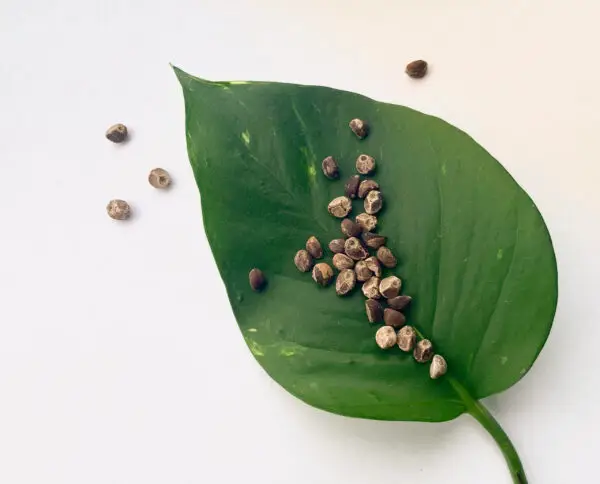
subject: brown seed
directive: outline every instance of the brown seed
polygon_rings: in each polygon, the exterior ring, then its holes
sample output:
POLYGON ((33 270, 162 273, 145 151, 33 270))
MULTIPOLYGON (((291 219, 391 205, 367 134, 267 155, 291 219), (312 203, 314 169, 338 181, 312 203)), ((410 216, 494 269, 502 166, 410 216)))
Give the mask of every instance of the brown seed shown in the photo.
POLYGON ((339 167, 336 160, 331 156, 327 156, 322 162, 322 170, 326 177, 330 179, 339 179, 339 167))
POLYGON ((129 218, 131 214, 131 210, 129 204, 123 200, 115 199, 110 201, 107 205, 106 209, 108 214, 112 219, 119 220, 125 220, 129 218))
POLYGON ((171 178, 168 172, 161 168, 155 168, 149 173, 148 180, 151 186, 155 188, 162 189, 169 187, 171 183, 171 178))
POLYGON ((366 213, 362 213, 357 215, 355 219, 358 224, 362 227, 363 231, 372 231, 376 228, 377 222, 377 217, 366 213))
POLYGON ((361 154, 356 160, 356 167, 357 171, 361 174, 368 175, 372 173, 375 169, 375 164, 376 166, 375 160, 371 155, 361 154))
POLYGON ((369 299, 380 299, 380 294, 378 288, 380 281, 379 277, 373 277, 365 282, 362 287, 363 294, 369 299))
POLYGON ((329 213, 334 216, 338 218, 343 218, 347 216, 350 212, 352 208, 351 200, 347 197, 341 196, 334 199, 329 203, 328 208, 329 213))
POLYGON ((305 250, 299 250, 296 254, 294 258, 294 262, 299 271, 303 272, 307 272, 311 270, 313 266, 314 262, 313 257, 305 250))
POLYGON ((355 237, 351 237, 345 241, 345 253, 351 258, 355 260, 362 260, 366 259, 369 255, 367 251, 364 247, 359 239, 355 237))
POLYGON ((401 288, 401 279, 395 276, 390 276, 381 280, 379 288, 381 295, 387 299, 396 297, 399 293, 401 288))
POLYGON ((385 246, 381 246, 377 251, 377 257, 384 266, 388 268, 394 268, 397 264, 397 259, 393 254, 390 249, 385 246))
POLYGON ((255 291, 261 291, 265 287, 266 283, 266 279, 263 273, 260 269, 254 268, 249 272, 249 281, 251 288, 255 291))
POLYGON ((366 137, 368 133, 368 127, 367 123, 360 119, 356 118, 350 121, 349 125, 351 129, 355 134, 358 138, 362 139, 366 137))
POLYGON ((381 304, 377 300, 373 299, 366 299, 365 304, 366 312, 369 322, 374 323, 381 322, 383 319, 383 308, 381 304))
POLYGON ((336 294, 342 296, 348 294, 355 287, 356 281, 356 275, 354 271, 350 269, 345 269, 340 272, 337 277, 336 282, 336 294))
POLYGON ((378 213, 381 209, 383 205, 383 198, 380 191, 374 190, 368 193, 364 201, 365 212, 372 215, 378 213))
POLYGON ((406 319, 404 315, 400 312, 390 308, 385 308, 384 313, 384 320, 386 325, 391 326, 395 328, 399 328, 406 323, 406 319))
POLYGON ((373 190, 379 190, 379 184, 373 180, 365 180, 360 183, 360 184, 357 191, 358 197, 362 199, 365 198, 368 193, 373 190))
POLYGON ((320 285, 324 287, 328 286, 331 282, 333 278, 333 271, 331 267, 326 263, 321 262, 315 265, 312 272, 312 277, 315 282, 320 285))
POLYGON ((393 298, 388 299, 387 304, 388 302, 388 306, 392 307, 392 308, 397 310, 401 310, 409 304, 412 300, 413 299, 409 296, 403 295, 402 296, 398 296, 393 298))
POLYGON ((388 349, 394 346, 397 342, 397 338, 396 331, 392 328, 388 326, 383 326, 377 330, 375 338, 376 338, 376 342, 380 348, 384 349, 388 349))
POLYGON ((118 123, 108 128, 105 135, 107 139, 115 143, 119 143, 123 142, 127 138, 128 132, 127 127, 120 123, 118 123))
POLYGON ((319 241, 315 236, 310 236, 306 243, 306 249, 313 258, 319 259, 323 256, 323 252, 322 247, 319 241))
POLYGON ((432 359, 433 355, 433 349, 431 341, 427 339, 423 339, 418 342, 415 347, 413 354, 414 358, 417 362, 422 363, 426 362, 432 359))
POLYGON ((333 239, 328 245, 329 249, 335 254, 344 252, 345 239, 341 238, 337 239, 333 239))
POLYGON ((360 225, 348 218, 344 218, 341 223, 341 230, 344 235, 348 237, 357 237, 362 233, 362 228, 360 225))
POLYGON ((413 350, 416 340, 416 332, 412 326, 404 326, 397 332, 398 345, 401 350, 407 352, 413 350))
POLYGON ((348 180, 345 185, 345 195, 352 199, 356 198, 360 182, 360 178, 359 175, 352 175, 348 180))
POLYGON ((376 257, 371 256, 366 259, 364 259, 368 269, 377 277, 381 277, 382 275, 382 270, 381 265, 379 261, 376 257))
POLYGON ((447 371, 447 364, 445 359, 440 355, 437 354, 433 356, 430 367, 430 376, 432 379, 436 379, 444 375, 447 371))
POLYGON ((386 237, 381 235, 370 232, 364 232, 361 237, 364 243, 369 247, 373 249, 377 249, 386 243, 386 237))
POLYGON ((414 78, 422 78, 426 75, 428 66, 427 62, 423 60, 415 60, 406 65, 406 73, 409 77, 414 78))
POLYGON ((356 264, 354 268, 356 275, 358 281, 363 282, 369 280, 374 275, 372 271, 368 269, 366 262, 360 259, 356 264))
POLYGON ((341 271, 346 269, 350 269, 354 267, 354 260, 347 256, 346 254, 338 253, 333 256, 333 263, 334 267, 341 271))

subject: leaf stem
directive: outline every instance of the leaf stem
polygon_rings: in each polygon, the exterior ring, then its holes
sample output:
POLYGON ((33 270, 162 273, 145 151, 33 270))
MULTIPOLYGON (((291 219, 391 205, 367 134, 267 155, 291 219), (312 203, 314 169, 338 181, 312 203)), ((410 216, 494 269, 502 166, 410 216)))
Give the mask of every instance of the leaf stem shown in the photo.
POLYGON ((500 425, 483 405, 472 397, 469 393, 459 382, 452 378, 448 377, 450 383, 462 400, 466 406, 468 413, 480 423, 488 432, 497 443, 504 456, 510 471, 512 479, 514 484, 526 484, 528 483, 523 466, 515 448, 507 435, 500 425))

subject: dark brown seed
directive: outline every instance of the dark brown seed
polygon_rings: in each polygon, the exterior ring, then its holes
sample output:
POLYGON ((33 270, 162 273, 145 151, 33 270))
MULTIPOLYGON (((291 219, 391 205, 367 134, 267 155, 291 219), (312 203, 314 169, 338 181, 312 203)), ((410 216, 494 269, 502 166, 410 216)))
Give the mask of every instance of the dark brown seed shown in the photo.
POLYGON ((374 275, 372 271, 368 269, 366 262, 360 259, 356 264, 354 268, 356 275, 358 281, 364 282, 370 279, 374 275))
POLYGON ((422 363, 426 362, 432 359, 433 355, 433 350, 432 343, 427 339, 423 339, 418 342, 415 347, 413 354, 414 358, 417 362, 422 363))
POLYGON ((322 162, 322 168, 323 172, 327 178, 332 179, 339 179, 339 167, 336 160, 331 156, 327 156, 322 162))
POLYGON ((379 190, 379 186, 378 183, 373 180, 364 180, 359 185, 357 193, 359 198, 365 198, 365 197, 370 191, 375 190, 379 190))
POLYGON ((368 127, 367 123, 360 119, 356 118, 350 121, 349 125, 351 129, 355 134, 358 138, 362 139, 366 137, 368 133, 368 127))
POLYGON ((129 218, 131 214, 131 210, 129 204, 123 200, 115 199, 110 201, 107 205, 106 209, 108 214, 112 219, 119 220, 125 220, 129 218))
POLYGON ((447 371, 447 364, 445 359, 441 355, 436 354, 433 357, 430 367, 430 376, 432 379, 436 379, 444 375, 447 371))
POLYGON ((334 216, 338 218, 343 218, 347 216, 350 212, 352 208, 351 200, 348 197, 342 196, 334 199, 329 203, 328 208, 329 213, 334 216))
POLYGON ((161 168, 155 168, 149 173, 148 180, 151 186, 155 188, 162 189, 169 187, 171 183, 171 178, 168 172, 161 168))
POLYGON ((313 266, 314 262, 312 257, 307 250, 299 250, 296 254, 294 258, 294 262, 299 271, 303 272, 307 272, 311 270, 313 266))
POLYGON ((254 268, 249 272, 249 281, 251 288, 255 291, 260 291, 264 288, 266 284, 266 280, 263 273, 260 269, 254 268))
POLYGON ((306 243, 306 249, 311 256, 317 259, 321 258, 323 256, 323 252, 322 247, 319 241, 315 236, 310 236, 306 243))
POLYGON ((366 259, 364 259, 368 269, 377 277, 381 277, 382 273, 382 270, 381 265, 379 261, 376 257, 371 256, 366 259))
POLYGON ((384 349, 388 349, 394 346, 397 342, 397 337, 396 333, 394 329, 388 326, 383 326, 377 330, 376 335, 376 342, 380 348, 384 349))
POLYGON ((115 143, 119 143, 123 142, 127 138, 128 132, 127 127, 120 123, 118 123, 108 128, 105 135, 107 139, 115 143))
POLYGON ((392 307, 392 308, 397 310, 401 310, 407 306, 412 300, 413 299, 409 296, 403 295, 402 296, 398 296, 393 298, 388 299, 387 304, 388 302, 388 306, 392 307))
POLYGON ((379 212, 383 205, 383 199, 380 191, 376 190, 371 190, 367 195, 364 201, 365 212, 369 214, 373 215, 379 212))
POLYGON ((386 325, 391 326, 395 328, 399 328, 406 323, 406 319, 404 315, 400 312, 390 308, 386 308, 384 311, 384 320, 386 325))
POLYGON ((350 269, 345 269, 340 272, 337 277, 336 282, 336 294, 342 296, 348 294, 355 287, 356 281, 356 276, 354 271, 350 269))
POLYGON ((346 218, 341 221, 341 230, 344 235, 348 237, 358 237, 362 232, 362 227, 358 224, 350 219, 346 218))
POLYGON ((324 287, 329 285, 333 278, 333 271, 331 267, 326 263, 319 263, 314 266, 312 273, 313 280, 318 284, 324 287))
POLYGON ((351 237, 345 241, 345 253, 351 258, 355 260, 362 260, 366 259, 369 255, 367 251, 364 247, 359 239, 355 237, 351 237))
POLYGON ((362 235, 362 239, 365 244, 369 247, 373 249, 377 249, 386 243, 386 237, 381 235, 370 232, 364 232, 362 235))
POLYGON ((349 257, 345 254, 340 253, 333 256, 333 264, 337 269, 341 271, 346 269, 350 269, 354 267, 354 260, 349 257))
POLYGON ((373 231, 377 224, 377 219, 374 215, 370 215, 366 213, 362 213, 357 215, 355 219, 358 224, 362 227, 363 231, 373 231))
POLYGON ((390 249, 385 246, 381 246, 377 251, 377 257, 384 266, 388 268, 394 268, 397 264, 397 259, 393 254, 390 249))
POLYGON ((369 299, 380 299, 380 294, 378 288, 380 281, 379 277, 373 277, 365 282, 362 287, 363 294, 369 299))
POLYGON ((381 280, 379 288, 380 293, 387 299, 396 297, 399 293, 401 288, 401 281, 398 277, 394 276, 390 276, 381 280))
POLYGON ((361 174, 368 175, 372 173, 375 169, 376 164, 375 160, 371 155, 361 154, 356 160, 356 167, 357 171, 361 174))
POLYGON ((407 352, 413 350, 416 340, 416 332, 412 326, 404 326, 397 332, 398 344, 399 348, 403 351, 407 352))
POLYGON ((345 185, 345 195, 352 199, 356 198, 360 182, 360 178, 359 175, 352 175, 348 180, 345 185))
POLYGON ((365 304, 366 312, 369 322, 373 323, 377 323, 383 321, 383 308, 381 304, 377 300, 373 299, 366 299, 365 304))
POLYGON ((337 239, 333 239, 328 245, 329 249, 335 254, 339 253, 343 253, 345 249, 344 247, 345 243, 345 239, 341 238, 337 239))
POLYGON ((422 78, 426 75, 428 66, 427 62, 423 60, 415 60, 406 65, 406 73, 409 77, 414 78, 422 78))

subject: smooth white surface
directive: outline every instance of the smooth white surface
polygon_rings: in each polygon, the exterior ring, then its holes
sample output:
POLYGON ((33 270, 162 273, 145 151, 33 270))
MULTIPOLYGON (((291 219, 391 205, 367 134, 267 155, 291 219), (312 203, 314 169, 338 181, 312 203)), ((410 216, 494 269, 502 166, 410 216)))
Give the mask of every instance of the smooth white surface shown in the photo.
POLYGON ((599 3, 595 0, 475 1, 281 1, 1 0, 0 5, 0 200, 2 265, 0 271, 0 482, 10 484, 177 484, 182 483, 343 484, 437 482, 507 484, 510 480, 501 455, 483 429, 467 416, 446 424, 383 423, 345 419, 312 409, 283 392, 256 364, 238 332, 203 232, 198 194, 185 153, 183 98, 168 61, 204 78, 274 80, 327 85, 348 89, 436 114, 469 132, 505 165, 539 205, 553 235, 560 269, 560 302, 553 332, 537 364, 520 384, 487 402, 519 450, 532 484, 592 482, 597 473, 600 382, 595 355, 600 337, 599 276, 600 73, 597 63, 599 3), (104 214, 107 201, 115 196, 129 200, 136 214, 131 223, 115 223, 104 214), (174 189, 162 194, 146 184, 147 171, 159 165, 172 172, 174 189), (118 147, 104 140, 104 130, 112 123, 125 122, 132 130, 131 143, 118 147), (417 57, 431 61, 430 76, 419 83, 403 75, 404 64, 417 57))

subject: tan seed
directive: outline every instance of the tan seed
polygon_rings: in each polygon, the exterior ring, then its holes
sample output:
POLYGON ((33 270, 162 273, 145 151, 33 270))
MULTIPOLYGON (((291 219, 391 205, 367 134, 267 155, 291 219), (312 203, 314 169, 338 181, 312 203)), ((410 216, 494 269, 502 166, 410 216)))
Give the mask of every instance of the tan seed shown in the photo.
POLYGON ((380 191, 376 190, 371 190, 367 195, 364 201, 365 212, 369 214, 373 215, 377 213, 382 209, 383 205, 383 198, 380 191))
POLYGON ((306 249, 311 256, 317 259, 319 259, 323 256, 323 252, 322 247, 319 241, 315 236, 310 236, 306 243, 306 249))
POLYGON ((336 282, 336 294, 343 296, 349 293, 355 287, 356 281, 356 276, 354 271, 350 269, 345 269, 340 272, 337 277, 336 282))
POLYGON ((439 354, 434 355, 430 365, 430 376, 432 379, 436 379, 446 374, 447 370, 447 363, 445 359, 439 354))
POLYGON ((383 321, 383 308, 381 304, 377 300, 373 299, 366 299, 365 304, 366 312, 369 322, 373 323, 377 323, 383 321))
POLYGON ((382 264, 387 268, 394 268, 397 264, 397 259, 393 254, 390 249, 385 246, 381 246, 377 251, 377 257, 382 264))
POLYGON ((312 256, 305 250, 299 250, 296 254, 294 258, 294 262, 299 271, 303 272, 307 272, 311 270, 313 266, 314 262, 312 256))
POLYGON ((363 282, 367 281, 374 275, 372 271, 368 269, 366 262, 360 259, 356 264, 354 269, 355 269, 356 276, 358 281, 363 282))
POLYGON ((331 156, 327 156, 322 162, 322 170, 325 176, 330 179, 339 179, 339 167, 336 160, 331 156))
POLYGON ((376 257, 371 256, 364 260, 369 270, 377 277, 381 277, 382 275, 382 270, 381 265, 379 261, 376 257))
POLYGON ((366 137, 368 133, 368 126, 366 122, 358 118, 355 118, 350 121, 349 125, 351 129, 358 138, 362 139, 366 137))
POLYGON ((263 272, 260 269, 254 268, 249 272, 249 283, 251 287, 254 291, 261 291, 265 287, 266 283, 266 279, 263 272))
POLYGON ((358 188, 358 197, 362 199, 365 198, 368 193, 373 190, 379 190, 379 187, 378 183, 373 180, 365 180, 360 183, 360 184, 358 188))
POLYGON ((131 214, 131 210, 129 204, 123 200, 115 199, 110 201, 107 205, 106 209, 108 214, 112 219, 119 220, 125 220, 129 218, 131 214))
POLYGON ((415 60, 406 65, 406 73, 409 77, 414 78, 422 78, 427 74, 428 65, 426 61, 422 60, 415 60))
POLYGON ((413 299, 409 296, 401 295, 403 296, 399 296, 392 298, 388 299, 387 304, 388 302, 388 306, 392 307, 392 308, 397 310, 401 310, 409 304, 412 300, 413 299))
POLYGON ((334 199, 329 203, 328 208, 329 213, 334 216, 338 218, 343 218, 347 216, 350 212, 352 208, 351 200, 347 197, 341 196, 334 199))
POLYGON ((168 172, 161 168, 156 168, 150 171, 148 176, 148 180, 151 186, 158 189, 164 189, 170 186, 171 182, 171 178, 168 172))
POLYGON ((341 232, 347 237, 358 237, 362 232, 362 228, 359 224, 348 218, 344 218, 341 223, 341 232))
POLYGON ((335 254, 339 253, 343 253, 345 249, 344 250, 345 243, 345 239, 341 238, 337 239, 335 239, 331 241, 328 245, 329 249, 335 254))
POLYGON ((406 323, 406 319, 404 315, 400 312, 390 308, 385 308, 384 313, 384 320, 386 325, 391 326, 395 328, 399 328, 406 323))
POLYGON ((384 236, 370 232, 363 232, 362 237, 363 242, 369 247, 373 249, 377 249, 386 243, 387 238, 384 236))
POLYGON ((387 299, 396 297, 399 293, 401 288, 401 279, 395 276, 390 276, 381 280, 379 288, 381 295, 387 299))
POLYGON ((111 141, 115 143, 119 143, 123 142, 127 138, 128 132, 127 128, 124 124, 118 123, 108 128, 105 134, 106 138, 111 141))
POLYGON ((337 269, 341 271, 346 269, 350 269, 354 267, 354 260, 349 257, 345 254, 338 253, 333 256, 333 264, 337 269))
POLYGON ((357 171, 361 174, 368 175, 372 173, 375 169, 376 164, 375 160, 372 156, 365 154, 360 154, 356 161, 356 167, 357 171))
POLYGON ((366 259, 369 255, 367 251, 364 247, 359 239, 355 237, 351 237, 346 240, 345 245, 345 253, 351 258, 355 260, 362 260, 366 259))
POLYGON ((412 326, 404 326, 397 332, 398 345, 401 350, 407 352, 412 351, 416 342, 416 332, 412 326))
POLYGON ((383 326, 377 330, 375 338, 377 343, 379 347, 383 349, 387 349, 391 348, 395 345, 397 341, 397 337, 396 333, 394 329, 388 326, 383 326))
POLYGON ((360 182, 360 178, 359 175, 352 175, 348 180, 345 185, 345 195, 352 199, 356 198, 360 182))
POLYGON ((366 213, 362 213, 357 215, 355 219, 358 224, 362 227, 363 231, 372 231, 376 228, 377 222, 377 217, 366 213))
POLYGON ((365 282, 362 287, 362 291, 365 296, 369 299, 380 299, 380 294, 378 288, 380 281, 379 277, 373 277, 365 282))
POLYGON ((432 359, 433 355, 433 347, 431 342, 427 339, 423 339, 418 342, 415 347, 413 354, 414 358, 417 362, 422 363, 426 362, 432 359))
POLYGON ((324 287, 328 286, 331 282, 333 278, 333 269, 326 263, 321 262, 315 265, 312 272, 312 277, 315 282, 320 285, 324 287))

